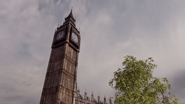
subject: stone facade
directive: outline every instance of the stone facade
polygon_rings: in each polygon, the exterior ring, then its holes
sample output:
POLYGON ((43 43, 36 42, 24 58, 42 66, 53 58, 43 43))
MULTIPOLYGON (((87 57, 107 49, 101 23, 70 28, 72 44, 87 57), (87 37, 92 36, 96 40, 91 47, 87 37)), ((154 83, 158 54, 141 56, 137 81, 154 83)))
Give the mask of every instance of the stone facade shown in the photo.
POLYGON ((65 21, 62 26, 58 27, 55 32, 54 35, 53 39, 52 48, 49 61, 47 70, 45 80, 41 97, 40 104, 75 104, 76 85, 77 75, 78 57, 80 45, 80 33, 76 28, 75 23, 75 19, 73 18, 72 11, 71 12, 68 17, 65 18, 65 21))
POLYGON ((79 90, 76 91, 77 85, 76 86, 77 80, 77 74, 78 60, 78 56, 80 48, 80 42, 81 40, 80 33, 76 27, 75 22, 76 21, 73 16, 72 11, 71 11, 69 15, 65 19, 65 21, 62 26, 59 26, 56 30, 54 34, 51 52, 47 70, 43 88, 40 101, 40 104, 109 104, 106 102, 106 98, 104 98, 104 102, 100 100, 99 96, 97 100, 93 97, 93 93, 91 97, 91 98, 87 96, 86 92, 83 97, 79 92, 79 90))

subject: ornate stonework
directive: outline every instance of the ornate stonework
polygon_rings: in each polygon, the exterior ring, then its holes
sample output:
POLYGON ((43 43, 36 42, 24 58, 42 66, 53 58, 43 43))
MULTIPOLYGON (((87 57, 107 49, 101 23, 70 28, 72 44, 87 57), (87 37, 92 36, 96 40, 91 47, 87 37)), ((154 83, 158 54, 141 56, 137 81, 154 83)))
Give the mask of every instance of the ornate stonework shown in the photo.
POLYGON ((45 79, 42 93, 41 95, 40 104, 109 104, 106 102, 106 98, 104 98, 104 101, 101 101, 99 96, 98 95, 98 99, 95 99, 93 93, 91 97, 91 98, 87 96, 86 92, 83 97, 78 89, 76 92, 77 84, 76 86, 77 76, 78 57, 80 46, 80 42, 81 40, 80 33, 77 29, 75 24, 75 20, 71 11, 69 15, 65 19, 65 21, 62 26, 58 27, 55 32, 54 35, 53 39, 52 48, 49 61, 45 79))
POLYGON ((75 23, 75 19, 73 18, 72 11, 71 12, 67 18, 65 18, 65 20, 64 24, 56 29, 53 40, 51 53, 49 61, 46 75, 42 93, 41 97, 40 104, 75 104, 76 85, 77 75, 78 58, 80 43, 80 33, 76 28, 75 23))
POLYGON ((75 104, 112 104, 111 97, 108 102, 106 99, 106 97, 104 97, 104 100, 101 100, 99 94, 97 99, 95 98, 93 93, 92 92, 91 97, 87 96, 87 92, 85 91, 84 95, 80 94, 80 90, 78 89, 76 92, 75 100, 75 104))

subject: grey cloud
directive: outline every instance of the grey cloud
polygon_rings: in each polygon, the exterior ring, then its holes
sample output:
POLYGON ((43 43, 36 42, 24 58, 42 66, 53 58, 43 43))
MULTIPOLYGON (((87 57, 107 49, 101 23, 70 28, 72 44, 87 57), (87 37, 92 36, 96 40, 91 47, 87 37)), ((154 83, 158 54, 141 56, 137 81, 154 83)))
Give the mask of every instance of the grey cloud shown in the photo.
MULTIPOLYGON (((31 87, 26 86, 28 85, 22 84, 16 79, 14 81, 5 79, 3 80, 6 80, 6 83, 0 83, 1 86, 0 87, 1 91, 0 89, 1 96, 0 94, 1 99, 1 103, 4 104, 30 104, 38 102, 37 100, 39 99, 37 98, 41 96, 38 96, 40 94, 38 92, 29 92, 32 91, 31 87), (28 90, 26 89, 28 88, 30 89, 28 90), (34 95, 35 95, 37 96, 33 96, 34 95), (36 93, 37 93, 38 93, 37 95, 36 93)), ((26 82, 27 84, 29 83, 27 82, 26 82)))
MULTIPOLYGON (((183 3, 179 4, 173 1, 169 1, 168 4, 157 1, 144 1, 140 2, 130 1, 126 1, 122 2, 118 2, 104 3, 107 5, 101 7, 101 2, 96 4, 93 8, 91 1, 87 7, 88 8, 92 8, 87 10, 88 21, 93 21, 93 23, 89 23, 91 28, 86 29, 86 26, 82 34, 82 44, 80 56, 82 54, 84 55, 80 57, 80 63, 84 63, 79 65, 79 71, 80 79, 78 76, 78 81, 80 82, 84 81, 82 77, 86 78, 87 77, 95 77, 95 75, 89 76, 92 73, 96 73, 97 79, 96 77, 96 82, 102 83, 100 79, 106 80, 107 79, 100 76, 107 74, 106 71, 111 69, 110 73, 117 69, 116 65, 117 67, 122 62, 125 55, 134 55, 140 58, 154 57, 159 67, 156 70, 155 76, 156 74, 158 77, 167 76, 169 74, 161 73, 160 69, 164 72, 169 69, 174 71, 172 67, 171 68, 167 67, 169 63, 174 63, 170 59, 176 54, 174 48, 175 48, 172 44, 170 38, 169 30, 169 26, 176 23, 176 19, 180 16, 184 16, 183 9, 183 3), (104 15, 107 14, 113 19, 106 24, 107 25, 102 25, 100 20, 100 23, 95 24, 98 19, 101 15, 104 15), (110 68, 108 63, 111 63, 115 66, 110 68), (86 64, 81 60, 86 60, 86 64), (80 67, 85 65, 87 66, 84 68, 80 67), (114 9, 115 3, 117 3, 116 7, 114 9), (96 28, 95 26, 98 26, 102 28, 96 28), (103 27, 103 32, 100 31, 103 27), (101 67, 105 65, 107 67, 101 67), (172 47, 167 47, 170 45, 172 47), (89 72, 84 71, 88 70, 89 72), (91 39, 90 41, 87 39, 91 39)), ((184 62, 181 58, 181 63, 180 67, 184 67, 182 63, 184 62)), ((108 84, 104 82, 104 86, 108 86, 108 84)), ((109 79, 111 78, 111 74, 109 74, 109 79)), ((84 84, 89 82, 87 80, 84 84)), ((170 64, 174 67, 175 65, 170 64)), ((178 65, 176 62, 174 64, 178 65)))
MULTIPOLYGON (((99 93, 102 99, 105 93, 106 97, 114 96, 115 91, 108 86, 108 82, 113 76, 113 72, 117 70, 118 67, 121 67, 121 63, 126 55, 133 55, 140 59, 145 59, 152 56, 158 65, 155 75, 158 77, 166 77, 171 78, 177 70, 176 69, 185 68, 184 63, 185 59, 182 58, 185 52, 183 43, 184 39, 183 33, 184 28, 183 21, 185 15, 184 12, 184 1, 176 1, 168 0, 168 2, 164 1, 147 1, 149 0, 133 1, 124 0, 116 1, 84 1, 86 0, 78 1, 59 0, 51 1, 52 0, 46 1, 41 0, 37 1, 22 1, 20 0, 10 6, 7 2, 0 1, 0 20, 0 30, 3 35, 0 35, 0 51, 0 64, 0 92, 13 91, 5 95, 0 94, 0 101, 4 102, 8 99, 10 99, 8 104, 31 104, 35 104, 39 102, 51 49, 51 44, 55 28, 64 21, 65 16, 67 16, 70 11, 71 7, 73 7, 73 14, 76 18, 77 28, 80 28, 81 36, 82 37, 81 48, 79 57, 78 78, 78 85, 80 88, 82 93, 87 89, 89 96, 93 90, 96 97, 99 93), (16 87, 10 87, 14 85, 16 87)), ((183 88, 182 85, 175 84, 176 80, 180 80, 182 78, 174 78, 175 81, 172 82, 172 87, 176 88, 171 90, 183 100, 184 95, 177 90, 183 88)))
POLYGON ((185 89, 185 70, 179 70, 181 71, 177 71, 176 74, 175 72, 171 79, 172 83, 170 84, 172 84, 172 88, 171 91, 180 99, 184 99, 185 97, 184 91, 185 89))

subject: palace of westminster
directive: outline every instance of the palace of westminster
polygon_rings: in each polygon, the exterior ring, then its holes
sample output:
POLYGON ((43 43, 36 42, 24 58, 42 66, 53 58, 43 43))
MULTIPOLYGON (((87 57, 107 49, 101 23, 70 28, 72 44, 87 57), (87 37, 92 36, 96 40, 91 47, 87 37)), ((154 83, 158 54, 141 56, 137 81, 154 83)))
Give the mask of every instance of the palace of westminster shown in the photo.
POLYGON ((65 21, 62 26, 58 27, 55 31, 51 48, 51 52, 48 65, 45 79, 41 96, 40 103, 41 104, 112 104, 111 97, 108 102, 104 96, 104 100, 100 100, 100 96, 98 94, 98 99, 94 98, 94 96, 92 92, 91 97, 87 96, 87 92, 85 91, 84 95, 80 95, 80 90, 77 90, 77 74, 78 60, 80 48, 80 44, 81 38, 79 30, 76 28, 75 21, 77 21, 73 18, 72 9, 70 13, 65 19, 65 21))

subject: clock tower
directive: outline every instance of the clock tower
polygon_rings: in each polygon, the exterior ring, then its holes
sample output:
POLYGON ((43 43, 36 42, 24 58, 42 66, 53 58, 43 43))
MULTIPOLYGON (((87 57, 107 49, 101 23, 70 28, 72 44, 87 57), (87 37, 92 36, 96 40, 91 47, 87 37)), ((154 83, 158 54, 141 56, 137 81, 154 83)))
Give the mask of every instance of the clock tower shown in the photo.
POLYGON ((77 29, 75 25, 75 20, 72 13, 72 9, 70 13, 65 19, 65 21, 62 26, 58 27, 55 32, 54 35, 51 49, 52 48, 49 61, 45 79, 42 93, 41 95, 40 104, 74 104, 75 102, 76 85, 77 77, 78 56, 79 53, 80 43, 81 38, 80 37, 80 33, 77 29))

